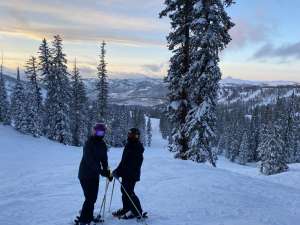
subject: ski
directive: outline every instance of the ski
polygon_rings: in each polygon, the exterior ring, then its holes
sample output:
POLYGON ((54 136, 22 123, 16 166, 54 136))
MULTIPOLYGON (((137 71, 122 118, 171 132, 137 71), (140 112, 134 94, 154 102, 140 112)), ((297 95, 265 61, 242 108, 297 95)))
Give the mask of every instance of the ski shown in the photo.
MULTIPOLYGON (((90 224, 91 225, 103 224, 105 221, 105 220, 98 217, 94 217, 94 218, 90 224)), ((78 215, 74 221, 73 220, 73 225, 80 225, 79 217, 78 215)))

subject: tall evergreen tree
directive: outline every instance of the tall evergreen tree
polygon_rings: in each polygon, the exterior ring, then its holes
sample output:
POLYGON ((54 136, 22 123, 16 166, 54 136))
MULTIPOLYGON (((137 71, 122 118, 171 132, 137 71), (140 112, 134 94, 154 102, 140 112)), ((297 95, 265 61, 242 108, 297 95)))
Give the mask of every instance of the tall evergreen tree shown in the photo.
POLYGON ((295 162, 296 157, 297 145, 297 139, 296 135, 297 133, 296 114, 296 110, 295 93, 293 92, 288 105, 286 113, 283 113, 285 118, 284 121, 284 125, 282 131, 283 140, 284 144, 283 146, 283 150, 286 154, 286 158, 287 162, 291 163, 295 162))
POLYGON ((217 92, 219 87, 218 84, 221 78, 221 73, 218 65, 219 61, 219 52, 223 50, 229 43, 231 39, 229 31, 234 25, 225 10, 225 3, 221 0, 199 0, 195 2, 192 13, 193 19, 191 26, 191 44, 192 48, 191 53, 191 67, 184 79, 186 84, 189 88, 189 100, 191 105, 185 126, 186 133, 189 137, 189 150, 186 154, 188 158, 198 162, 202 162, 208 160, 211 164, 215 166, 215 158, 212 151, 212 141, 215 136, 216 108, 217 92))
POLYGON ((37 65, 36 58, 32 57, 27 61, 25 73, 27 77, 28 80, 29 78, 28 91, 26 101, 25 106, 26 104, 26 127, 27 133, 29 133, 36 137, 42 135, 42 99, 41 90, 38 84, 37 77, 37 65))
POLYGON ((298 139, 297 143, 297 147, 295 155, 295 161, 296 163, 300 163, 300 142, 298 139))
POLYGON ((52 68, 51 72, 52 72, 56 80, 56 84, 54 88, 56 97, 54 100, 55 110, 56 114, 55 114, 53 123, 54 127, 54 134, 52 138, 62 143, 67 144, 71 142, 70 123, 69 118, 70 120, 69 112, 70 114, 71 92, 70 83, 69 79, 69 75, 67 71, 67 63, 66 56, 63 52, 62 38, 58 35, 54 36, 52 52, 53 57, 52 64, 52 68))
POLYGON ((218 65, 219 59, 219 52, 224 49, 231 39, 228 31, 233 25, 224 8, 231 5, 234 1, 210 0, 189 0, 185 1, 177 0, 172 1, 166 0, 165 2, 166 8, 161 12, 160 17, 168 16, 171 20, 172 32, 168 35, 169 49, 173 52, 173 56, 170 61, 170 68, 166 80, 168 84, 169 92, 169 114, 175 129, 174 130, 172 151, 178 152, 176 156, 182 159, 190 159, 199 162, 209 160, 211 164, 215 166, 215 159, 212 149, 212 140, 215 136, 214 131, 216 117, 215 114, 216 96, 221 75, 218 65))
POLYGON ((261 122, 261 120, 258 107, 255 107, 255 108, 251 116, 249 142, 249 151, 250 149, 249 156, 249 161, 254 161, 254 162, 258 161, 258 151, 259 141, 261 122))
POLYGON ((165 111, 160 117, 159 127, 162 137, 162 138, 167 140, 171 135, 172 137, 172 129, 171 125, 169 121, 169 118, 165 115, 165 111))
POLYGON ((146 144, 146 126, 145 115, 143 111, 140 109, 136 108, 132 111, 131 120, 131 127, 134 127, 139 129, 141 134, 140 137, 141 142, 144 144, 146 144))
POLYGON ((18 67, 17 72, 17 81, 15 87, 14 87, 11 99, 11 108, 12 124, 15 128, 17 130, 24 133, 26 132, 26 119, 25 102, 26 100, 24 88, 22 82, 20 78, 20 72, 18 67))
POLYGON ((245 165, 248 162, 249 156, 248 157, 249 151, 249 147, 248 136, 247 132, 244 132, 242 139, 242 140, 239 151, 238 161, 241 165, 245 165))
POLYGON ((107 64, 105 60, 106 51, 105 48, 106 44, 103 40, 101 47, 100 62, 97 68, 98 70, 98 78, 99 80, 97 86, 98 91, 97 102, 97 120, 100 121, 105 121, 106 119, 107 114, 108 94, 108 87, 107 74, 107 70, 106 68, 107 64))
POLYGON ((45 74, 44 80, 46 84, 47 94, 45 104, 47 123, 46 135, 51 139, 66 144, 71 143, 70 123, 69 119, 70 107, 70 102, 71 92, 69 79, 67 69, 67 63, 66 56, 63 52, 62 38, 58 35, 55 35, 52 43, 53 47, 50 52, 45 48, 45 44, 44 40, 41 47, 42 49, 41 53, 44 53, 43 57, 44 61, 41 61, 43 70, 45 74), (46 55, 50 61, 50 69, 48 66, 49 61, 46 61, 46 55))
POLYGON ((87 99, 85 87, 80 75, 79 70, 78 70, 76 61, 75 59, 74 67, 72 75, 71 90, 72 88, 71 105, 70 119, 71 123, 72 139, 72 144, 76 146, 80 146, 83 145, 87 135, 87 119, 86 121, 87 115, 87 99))
POLYGON ((3 56, 2 54, 2 59, 0 67, 0 122, 6 125, 10 124, 9 106, 9 102, 8 100, 6 87, 3 72, 3 56))
POLYGON ((111 109, 112 118, 110 120, 111 128, 111 132, 110 139, 109 141, 112 146, 117 147, 123 147, 126 141, 129 128, 130 124, 130 114, 128 109, 127 109, 123 106, 113 106, 111 109))
POLYGON ((49 47, 48 43, 46 39, 43 39, 38 52, 39 55, 38 60, 39 58, 38 69, 39 71, 43 82, 46 86, 46 88, 48 88, 47 86, 52 86, 51 82, 54 80, 54 77, 51 72, 52 64, 52 58, 51 51, 49 47))
POLYGON ((37 105, 39 113, 42 109, 42 104, 43 100, 41 92, 41 89, 39 85, 38 78, 38 67, 37 58, 33 56, 27 61, 25 73, 27 77, 27 78, 30 82, 31 86, 33 92, 36 97, 37 105))
POLYGON ((286 163, 285 154, 283 151, 283 143, 282 139, 279 134, 278 129, 277 129, 273 126, 269 124, 264 130, 263 128, 262 136, 262 140, 259 145, 258 149, 261 160, 261 164, 260 169, 261 173, 265 174, 266 175, 270 175, 281 172, 285 171, 289 168, 288 167, 286 163))
MULTIPOLYGON (((86 120, 87 132, 87 136, 90 136, 92 132, 92 129, 95 124, 96 118, 96 109, 95 105, 96 105, 95 101, 88 99, 87 106, 87 115, 86 120)), ((106 136, 107 138, 107 135, 106 136)))
POLYGON ((47 92, 46 98, 45 101, 45 106, 43 112, 43 116, 42 120, 43 126, 43 133, 48 137, 52 137, 53 135, 53 131, 54 125, 52 124, 55 113, 54 109, 52 107, 53 102, 55 95, 55 90, 54 88, 56 84, 55 77, 51 71, 52 69, 52 57, 50 49, 48 43, 46 39, 43 39, 38 52, 39 56, 38 57, 38 68, 39 74, 47 92))
POLYGON ((152 126, 150 117, 148 117, 147 122, 146 128, 147 136, 146 134, 147 138, 147 146, 150 147, 151 147, 152 139, 152 126))
POLYGON ((190 42, 191 24, 193 20, 193 16, 192 13, 195 0, 188 0, 184 1, 180 0, 165 0, 165 9, 160 14, 160 18, 168 16, 171 21, 172 30, 168 35, 167 39, 169 46, 169 50, 172 51, 173 55, 170 60, 170 66, 167 77, 165 78, 168 88, 168 114, 173 127, 173 132, 172 142, 169 147, 169 150, 176 153, 175 157, 186 160, 188 157, 187 153, 189 149, 188 143, 189 141, 184 128, 186 121, 186 117, 189 109, 188 100, 188 88, 185 84, 184 79, 188 72, 190 67, 190 42))

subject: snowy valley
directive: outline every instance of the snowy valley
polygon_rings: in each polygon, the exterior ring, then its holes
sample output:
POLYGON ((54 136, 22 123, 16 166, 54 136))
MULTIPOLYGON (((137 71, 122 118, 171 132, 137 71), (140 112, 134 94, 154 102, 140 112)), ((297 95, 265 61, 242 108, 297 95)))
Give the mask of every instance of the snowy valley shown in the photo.
MULTIPOLYGON (((218 100, 219 104, 233 104, 240 102, 250 103, 256 105, 266 105, 275 103, 277 97, 290 97, 294 90, 297 96, 300 96, 300 84, 296 82, 286 81, 254 81, 235 79, 231 77, 226 77, 220 81, 220 88, 218 96, 218 100)), ((167 86, 161 78, 141 77, 139 78, 117 79, 109 79, 109 96, 111 104, 128 105, 156 106, 166 103, 167 86)), ((96 99, 96 88, 97 80, 92 78, 84 79, 87 90, 87 95, 92 99, 96 99)), ((5 78, 8 92, 10 93, 15 85, 16 79, 10 75, 6 75, 5 78)))

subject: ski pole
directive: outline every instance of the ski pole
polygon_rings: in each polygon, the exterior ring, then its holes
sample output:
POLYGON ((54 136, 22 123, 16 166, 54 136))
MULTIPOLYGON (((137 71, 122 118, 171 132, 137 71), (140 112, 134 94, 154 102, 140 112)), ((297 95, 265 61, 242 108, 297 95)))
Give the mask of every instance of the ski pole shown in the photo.
POLYGON ((109 212, 111 212, 111 207, 113 196, 115 184, 115 179, 114 177, 113 183, 113 187, 112 188, 110 201, 109 208, 109 212))
POLYGON ((107 179, 106 184, 105 191, 103 199, 101 205, 99 213, 97 217, 97 219, 99 219, 100 221, 101 215, 104 219, 104 211, 106 210, 103 210, 103 214, 102 211, 103 207, 105 208, 105 204, 107 192, 109 184, 108 180, 107 179), (102 213, 102 216, 101 214, 102 213))
POLYGON ((109 182, 107 178, 106 180, 107 184, 106 182, 106 187, 105 194, 103 200, 104 201, 103 208, 103 216, 102 214, 103 218, 104 220, 104 218, 106 203, 106 198, 109 185, 109 182))
POLYGON ((136 205, 134 203, 132 199, 125 188, 122 184, 120 180, 117 178, 116 178, 120 184, 125 193, 130 201, 134 207, 135 209, 138 213, 141 218, 141 220, 145 223, 143 224, 148 225, 143 217, 141 213, 138 209, 136 205))

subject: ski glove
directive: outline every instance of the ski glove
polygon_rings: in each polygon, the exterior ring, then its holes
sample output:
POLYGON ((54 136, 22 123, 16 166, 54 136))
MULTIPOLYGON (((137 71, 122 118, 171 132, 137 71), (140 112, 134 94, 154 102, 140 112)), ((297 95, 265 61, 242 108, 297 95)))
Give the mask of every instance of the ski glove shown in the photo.
POLYGON ((113 176, 111 170, 109 170, 108 175, 107 177, 110 182, 113 180, 113 176))
POLYGON ((111 178, 109 177, 112 177, 111 172, 108 168, 107 170, 102 170, 101 175, 109 179, 110 181, 111 178))
POLYGON ((119 177, 116 170, 114 170, 112 174, 112 175, 115 179, 119 179, 119 177))

